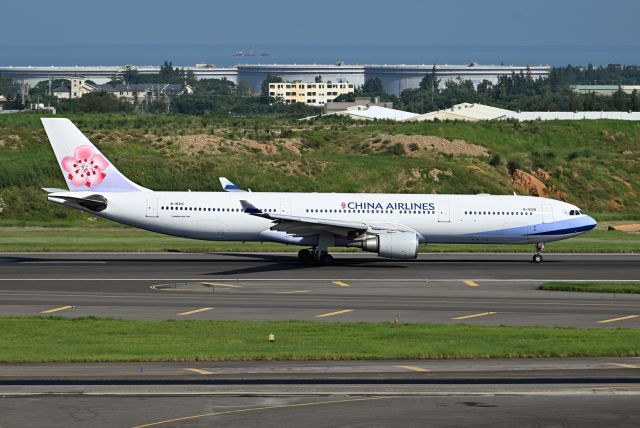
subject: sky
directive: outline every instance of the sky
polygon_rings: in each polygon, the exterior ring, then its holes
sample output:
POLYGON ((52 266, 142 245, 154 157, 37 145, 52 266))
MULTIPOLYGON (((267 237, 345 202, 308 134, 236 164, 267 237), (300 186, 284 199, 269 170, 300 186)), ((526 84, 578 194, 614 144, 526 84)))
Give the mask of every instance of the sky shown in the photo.
POLYGON ((130 45, 166 44, 177 45, 191 44, 261 46, 272 45, 430 45, 574 46, 632 46, 640 44, 640 2, 632 0, 538 0, 527 2, 516 0, 326 0, 313 2, 306 0, 235 0, 231 1, 179 0, 111 0, 98 2, 93 0, 25 0, 5 2, 0 7, 0 44, 11 45, 125 44, 130 45))

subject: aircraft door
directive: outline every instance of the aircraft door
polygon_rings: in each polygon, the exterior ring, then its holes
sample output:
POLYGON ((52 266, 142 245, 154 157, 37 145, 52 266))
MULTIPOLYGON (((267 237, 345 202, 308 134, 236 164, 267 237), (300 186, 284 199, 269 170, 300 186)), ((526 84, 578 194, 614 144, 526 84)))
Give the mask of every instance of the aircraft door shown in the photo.
POLYGON ((291 202, 289 201, 281 201, 280 210, 280 214, 282 214, 289 215, 291 212, 291 202))
POLYGON ((552 223, 554 220, 554 216, 553 209, 552 205, 548 204, 544 204, 543 206, 542 204, 543 223, 552 223))
POLYGON ((158 216, 158 202, 157 198, 148 198, 146 204, 146 217, 151 218, 157 218, 158 216))
POLYGON ((450 205, 448 204, 438 204, 438 222, 450 222, 450 205))

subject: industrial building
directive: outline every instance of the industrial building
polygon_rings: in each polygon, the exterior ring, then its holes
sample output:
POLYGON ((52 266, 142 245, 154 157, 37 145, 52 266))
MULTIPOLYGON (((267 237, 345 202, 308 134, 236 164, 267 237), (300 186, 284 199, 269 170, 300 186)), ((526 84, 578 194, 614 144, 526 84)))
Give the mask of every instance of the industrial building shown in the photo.
POLYGON ((640 85, 572 85, 571 88, 574 92, 581 94, 588 94, 593 93, 597 95, 611 96, 619 90, 621 89, 624 93, 631 94, 634 90, 640 92, 640 85))
POLYGON ((541 121, 554 120, 617 120, 640 121, 640 112, 630 112, 608 111, 596 112, 598 111, 572 112, 565 112, 561 111, 551 112, 537 112, 534 111, 530 112, 513 112, 507 115, 506 119, 514 119, 520 121, 532 121, 541 120, 541 121))
POLYGON ((417 114, 400 110, 376 106, 364 106, 358 105, 349 108, 343 111, 332 113, 338 115, 347 116, 357 120, 378 120, 407 121, 417 116, 417 114))
POLYGON ((287 104, 296 103, 304 103, 308 105, 318 106, 322 106, 341 95, 355 92, 355 85, 352 83, 334 83, 329 81, 325 83, 321 82, 308 83, 300 82, 291 82, 269 83, 269 96, 278 99, 287 104))
POLYGON ((411 121, 432 121, 436 120, 447 121, 471 121, 494 120, 506 120, 510 119, 520 121, 553 120, 596 120, 601 119, 624 120, 640 120, 640 112, 550 112, 532 111, 518 112, 476 103, 462 103, 453 106, 450 108, 419 115, 408 120, 411 121))
POLYGON ((348 102, 350 101, 343 102, 339 102, 331 101, 326 103, 324 107, 324 113, 328 114, 340 111, 346 110, 349 108, 357 106, 376 106, 383 107, 391 109, 393 108, 393 102, 382 102, 379 97, 356 97, 354 102, 348 102))
MULTIPOLYGON (((350 65, 339 62, 335 64, 242 64, 233 67, 217 67, 208 64, 180 67, 193 73, 197 79, 226 79, 236 84, 243 82, 255 93, 260 93, 262 82, 270 75, 280 77, 285 81, 298 81, 306 83, 313 83, 319 75, 323 82, 330 81, 336 83, 350 83, 358 87, 364 84, 365 80, 377 77, 382 81, 384 91, 390 94, 399 95, 404 89, 417 88, 426 74, 434 72, 442 85, 451 79, 471 80, 476 85, 486 79, 495 84, 500 76, 524 73, 535 79, 547 77, 550 71, 550 66, 546 65, 529 66, 525 65, 484 65, 473 63, 466 65, 431 64, 413 65, 350 65)), ((25 81, 31 84, 50 79, 68 79, 74 77, 89 79, 99 84, 106 83, 132 67, 142 74, 157 74, 160 70, 160 66, 117 66, 105 67, 87 66, 65 67, 0 67, 0 73, 11 77, 15 80, 25 81)))
POLYGON ((453 106, 450 108, 422 114, 410 119, 412 121, 433 121, 438 120, 443 121, 450 120, 469 121, 492 120, 498 120, 507 118, 509 114, 514 113, 513 111, 476 103, 462 103, 453 106))
POLYGON ((383 85, 384 92, 398 96, 406 89, 418 88, 421 81, 427 74, 435 73, 436 78, 440 80, 440 87, 443 88, 447 81, 456 79, 469 80, 476 86, 484 80, 497 84, 499 76, 508 76, 521 73, 535 79, 548 77, 550 70, 550 66, 546 65, 529 66, 505 65, 481 65, 475 62, 467 65, 441 65, 437 64, 421 65, 365 65, 365 80, 378 77, 383 85))

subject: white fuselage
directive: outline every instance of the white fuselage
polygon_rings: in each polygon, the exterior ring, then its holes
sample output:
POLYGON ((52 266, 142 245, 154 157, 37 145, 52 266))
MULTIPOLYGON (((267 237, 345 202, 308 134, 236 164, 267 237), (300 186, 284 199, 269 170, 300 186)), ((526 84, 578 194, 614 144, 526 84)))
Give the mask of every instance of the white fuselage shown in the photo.
MULTIPOLYGON (((239 201, 245 200, 264 212, 320 219, 364 222, 370 224, 402 225, 416 231, 421 243, 529 243, 548 242, 568 238, 590 230, 596 225, 595 219, 583 214, 574 205, 546 198, 510 195, 375 194, 233 192, 88 192, 79 192, 85 196, 99 194, 105 197, 108 202, 106 210, 93 214, 118 222, 136 227, 171 235, 206 240, 245 241, 267 241, 301 245, 316 245, 318 237, 311 236, 301 237, 269 229, 274 224, 272 220, 245 213, 239 201)), ((335 245, 346 245, 349 241, 337 239, 335 245)))

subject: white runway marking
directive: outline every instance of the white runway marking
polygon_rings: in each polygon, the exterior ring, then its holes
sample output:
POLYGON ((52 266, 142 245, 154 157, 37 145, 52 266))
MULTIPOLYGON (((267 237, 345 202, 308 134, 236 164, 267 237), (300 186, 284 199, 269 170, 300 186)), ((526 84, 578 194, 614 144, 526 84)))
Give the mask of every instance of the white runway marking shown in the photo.
MULTIPOLYGON (((138 281, 160 281, 203 282, 203 280, 216 282, 231 281, 235 281, 237 278, 220 278, 212 279, 200 277, 196 278, 96 278, 92 277, 82 278, 22 278, 0 278, 0 281, 21 281, 25 282, 32 281, 38 282, 47 281, 138 281)), ((622 283, 639 282, 640 278, 636 279, 584 279, 580 278, 574 279, 560 278, 558 279, 550 278, 497 279, 486 278, 484 279, 474 279, 475 282, 499 282, 506 283, 513 282, 517 283, 526 282, 554 282, 558 281, 567 282, 609 282, 622 283)), ((433 282, 462 282, 466 279, 436 278, 356 278, 344 279, 343 277, 342 281, 347 282, 417 282, 424 283, 428 281, 433 282)), ((241 282, 316 282, 339 281, 339 279, 331 278, 242 278, 241 282)))
POLYGON ((109 262, 105 261, 73 261, 61 260, 59 261, 28 261, 18 262, 21 264, 69 264, 73 265, 78 264, 105 264, 109 262))

